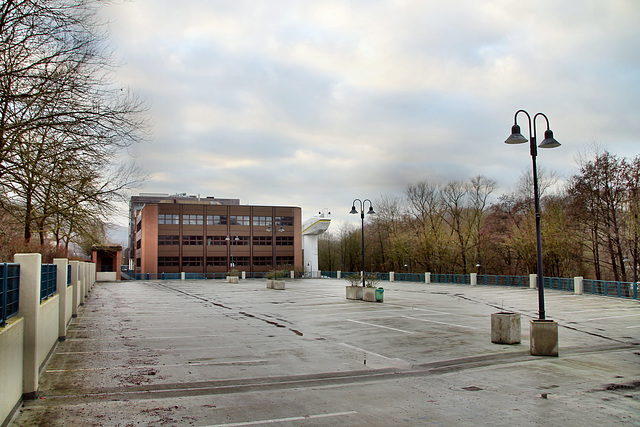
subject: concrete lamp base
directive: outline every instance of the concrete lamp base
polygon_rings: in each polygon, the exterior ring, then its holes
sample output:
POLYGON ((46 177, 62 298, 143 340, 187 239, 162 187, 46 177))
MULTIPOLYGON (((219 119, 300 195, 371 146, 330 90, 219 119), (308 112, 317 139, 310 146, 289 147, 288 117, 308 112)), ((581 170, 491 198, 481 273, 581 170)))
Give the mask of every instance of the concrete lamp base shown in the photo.
POLYGON ((491 313, 491 342, 499 344, 519 344, 521 341, 521 317, 520 313, 506 312, 491 313))
POLYGON ((346 297, 347 299, 356 300, 362 300, 363 298, 363 289, 365 289, 361 286, 346 286, 346 297))
POLYGON ((558 323, 552 320, 547 320, 535 319, 530 321, 530 351, 531 355, 542 356, 558 356, 558 323))

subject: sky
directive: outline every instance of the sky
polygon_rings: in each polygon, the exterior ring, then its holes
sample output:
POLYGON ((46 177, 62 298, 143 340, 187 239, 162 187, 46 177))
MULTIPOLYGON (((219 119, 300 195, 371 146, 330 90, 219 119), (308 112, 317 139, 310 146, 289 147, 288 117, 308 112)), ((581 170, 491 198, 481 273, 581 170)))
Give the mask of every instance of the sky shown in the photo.
MULTIPOLYGON (((301 206, 304 220, 326 207, 336 221, 360 223, 358 216, 348 214, 353 200, 405 194, 406 185, 424 181, 445 183, 481 175, 497 181, 497 194, 509 191, 532 164, 528 145, 506 145, 516 110, 525 109, 532 115, 545 112, 560 148, 538 151, 538 165, 567 178, 578 172, 578 158, 598 145, 621 157, 640 155, 640 0, 394 0, 180 0, 117 0, 99 12, 108 25, 108 37, 119 65, 114 74, 118 82, 146 99, 151 127, 147 141, 130 148, 127 152, 149 177, 139 192, 178 193, 240 199, 241 204, 301 206)), ((539 142, 547 126, 541 117, 535 123, 539 142)), ((517 117, 524 136, 529 137, 526 116, 517 117)), ((117 221, 126 225, 126 214, 117 221)))

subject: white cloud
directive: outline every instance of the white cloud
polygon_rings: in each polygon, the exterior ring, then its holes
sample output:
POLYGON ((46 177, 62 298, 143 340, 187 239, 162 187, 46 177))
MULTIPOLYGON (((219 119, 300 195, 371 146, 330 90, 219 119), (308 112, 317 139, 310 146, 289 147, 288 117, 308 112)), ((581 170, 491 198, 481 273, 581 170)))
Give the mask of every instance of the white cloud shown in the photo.
POLYGON ((509 132, 515 111, 523 107, 532 113, 544 111, 562 147, 542 153, 538 162, 567 176, 574 172, 575 156, 594 140, 606 144, 613 153, 629 156, 638 154, 640 95, 640 7, 636 0, 543 0, 535 2, 508 0, 446 2, 431 0, 365 0, 308 2, 276 0, 270 2, 189 0, 179 3, 167 0, 134 0, 108 5, 103 14, 109 19, 114 48, 125 64, 117 73, 121 81, 148 99, 154 127, 152 141, 131 150, 152 177, 144 191, 201 193, 221 197, 239 197, 243 203, 299 205, 310 214, 326 206, 334 212, 348 211, 352 199, 402 192, 407 184, 426 179, 448 181, 483 174, 508 187, 532 164, 526 148, 502 145, 509 132))

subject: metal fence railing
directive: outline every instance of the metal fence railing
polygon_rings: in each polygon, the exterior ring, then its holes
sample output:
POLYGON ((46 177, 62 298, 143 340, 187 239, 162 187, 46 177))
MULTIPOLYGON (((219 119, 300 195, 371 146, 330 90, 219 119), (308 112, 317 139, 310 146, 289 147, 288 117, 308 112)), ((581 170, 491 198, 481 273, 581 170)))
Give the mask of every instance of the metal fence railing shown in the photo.
POLYGON ((0 327, 5 326, 6 320, 17 314, 19 309, 20 268, 20 264, 8 263, 0 263, 0 327))
POLYGON ((638 299, 638 290, 640 283, 593 280, 589 279, 583 279, 583 292, 586 294, 603 295, 624 298, 638 299))
MULTIPOLYGON (((616 297, 638 299, 638 290, 640 283, 620 282, 583 279, 583 293, 616 297)), ((519 287, 526 288, 530 287, 530 276, 476 275, 476 285, 519 287)), ((439 274, 431 273, 430 278, 430 283, 455 284, 471 285, 471 274, 439 274)), ((544 277, 543 283, 545 288, 571 292, 575 291, 574 278, 544 277)), ((141 274, 124 268, 121 270, 134 280, 181 280, 181 273, 175 273, 141 274)), ((425 282, 425 274, 415 273, 394 273, 394 280, 400 282, 425 282)), ((185 279, 226 279, 226 273, 185 273, 185 279)), ((250 279, 266 278, 267 272, 245 272, 246 278, 250 279)), ((321 271, 320 276, 324 278, 338 278, 338 271, 321 271)), ((380 281, 390 281, 390 273, 374 273, 380 281)), ((359 272, 344 272, 340 272, 340 277, 344 279, 354 274, 360 275, 359 272)))
POLYGON ((51 297, 56 293, 57 289, 57 265, 53 264, 41 264, 41 285, 40 300, 43 301, 51 297))
POLYGON ((470 284, 471 282, 470 275, 460 274, 431 274, 431 283, 442 283, 463 284, 470 284))

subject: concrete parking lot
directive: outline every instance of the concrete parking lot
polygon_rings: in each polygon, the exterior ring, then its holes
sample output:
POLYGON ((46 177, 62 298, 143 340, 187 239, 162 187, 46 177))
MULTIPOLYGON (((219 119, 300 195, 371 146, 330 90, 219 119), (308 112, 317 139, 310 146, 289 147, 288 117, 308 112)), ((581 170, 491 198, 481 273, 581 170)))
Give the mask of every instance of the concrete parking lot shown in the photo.
POLYGON ((70 328, 67 340, 60 343, 42 372, 38 400, 27 401, 12 423, 16 426, 155 426, 186 425, 200 426, 301 425, 379 426, 566 425, 640 425, 640 301, 546 291, 546 316, 559 322, 560 357, 539 357, 529 355, 529 320, 537 316, 537 291, 525 288, 386 282, 383 304, 345 299, 345 280, 309 279, 288 281, 285 290, 266 289, 264 280, 245 280, 235 285, 216 280, 98 283, 70 328), (502 310, 522 313, 522 343, 513 346, 490 343, 490 313, 502 310))

